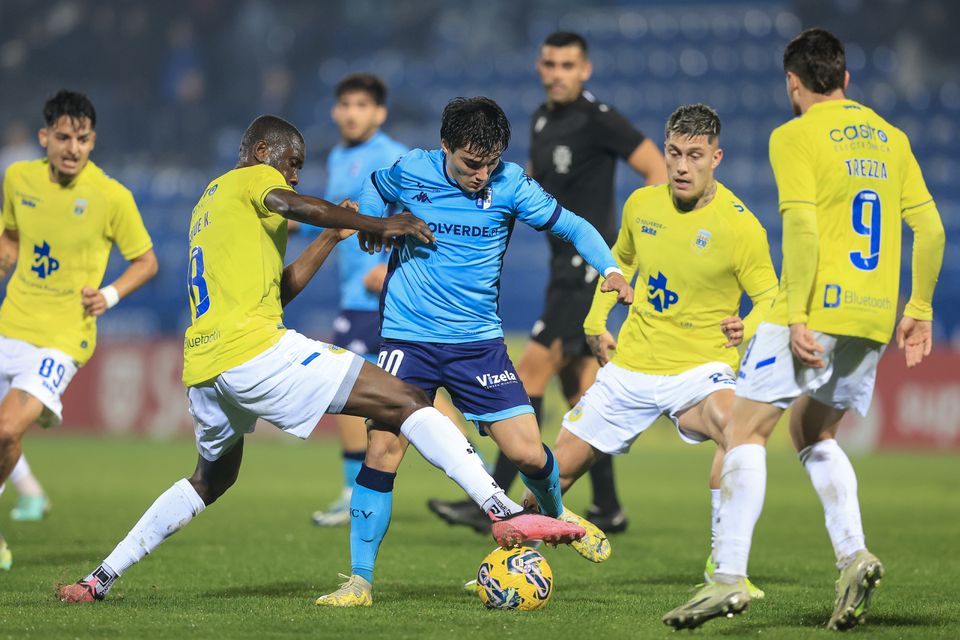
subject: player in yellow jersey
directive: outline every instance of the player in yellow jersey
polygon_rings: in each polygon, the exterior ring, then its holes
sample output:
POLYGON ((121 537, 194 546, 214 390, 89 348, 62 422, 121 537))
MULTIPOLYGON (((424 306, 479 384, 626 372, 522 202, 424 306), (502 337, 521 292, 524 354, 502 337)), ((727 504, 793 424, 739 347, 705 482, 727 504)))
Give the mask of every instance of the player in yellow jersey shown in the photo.
MULTIPOLYGON (((506 547, 528 538, 567 543, 584 535, 583 527, 525 512, 498 488, 459 429, 433 407, 423 392, 345 349, 308 338, 283 326, 282 307, 301 292, 339 239, 338 229, 359 229, 381 244, 407 234, 428 245, 435 240, 426 223, 406 212, 387 218, 364 216, 322 200, 294 192, 305 159, 304 138, 292 124, 273 116, 260 116, 248 127, 241 140, 239 166, 209 183, 193 211, 189 231, 188 287, 192 322, 184 338, 184 380, 194 422, 199 459, 193 476, 179 481, 162 494, 102 564, 83 579, 60 589, 60 599, 71 603, 102 600, 116 578, 215 501, 236 482, 242 458, 244 435, 252 432, 259 417, 296 437, 307 438, 325 412, 370 417, 379 428, 401 433, 426 459, 445 471, 497 520, 492 527, 495 540, 506 547), (294 263, 284 269, 288 219, 327 228, 294 263)), ((338 599, 346 606, 372 605, 370 581, 355 575, 338 599)), ((373 496, 389 490, 396 474, 364 465, 358 475, 373 496)), ((365 509, 351 508, 355 518, 369 519, 381 507, 358 487, 351 500, 368 497, 365 509)))
POLYGON ((944 228, 905 135, 870 109, 844 97, 848 79, 842 42, 825 30, 813 28, 798 35, 784 50, 788 93, 797 118, 776 129, 770 137, 770 157, 777 183, 784 224, 782 285, 767 322, 761 323, 743 358, 727 439, 718 527, 715 582, 701 589, 691 601, 665 615, 664 622, 676 628, 693 628, 714 617, 742 612, 751 600, 744 581, 753 530, 762 509, 766 480, 765 443, 782 413, 791 404, 790 429, 792 440, 823 504, 827 529, 837 558, 836 605, 827 627, 844 631, 862 622, 873 592, 885 568, 865 547, 854 469, 834 438, 840 421, 849 408, 864 415, 872 398, 878 360, 894 331, 899 285, 902 221, 914 232, 912 291, 895 335, 909 367, 919 364, 932 347, 932 298, 944 248, 944 228))
POLYGON ((710 479, 713 506, 718 503, 719 469, 724 447, 723 429, 733 401, 738 357, 737 346, 755 327, 777 293, 777 283, 764 228, 735 195, 713 177, 724 154, 719 146, 720 120, 714 109, 699 104, 679 107, 668 119, 664 136, 668 183, 634 191, 624 206, 621 227, 613 252, 628 282, 636 273, 639 291, 645 288, 647 295, 636 295, 617 342, 605 326, 614 302, 597 290, 584 326, 587 341, 602 366, 596 380, 576 406, 566 414, 554 449, 565 491, 600 458, 627 453, 635 440, 662 415, 673 421, 682 439, 693 444, 712 439, 719 446, 710 479), (738 311, 743 291, 751 297, 755 310, 742 322, 738 311), (608 350, 616 348, 616 355, 609 361, 608 350))
MULTIPOLYGON (((96 140, 96 111, 86 95, 62 90, 44 104, 44 126, 39 132, 39 140, 47 155, 42 159, 14 163, 5 171, 3 189, 3 230, 0 236, 0 279, 14 268, 0 312, 0 458, 0 485, 5 481, 21 457, 21 440, 27 428, 36 421, 46 428, 60 423, 62 410, 61 397, 77 370, 94 354, 97 318, 153 277, 158 267, 152 244, 131 193, 88 159, 96 140), (113 244, 131 264, 112 284, 100 287, 113 244)), ((10 568, 9 551, 0 537, 0 568, 10 568)))

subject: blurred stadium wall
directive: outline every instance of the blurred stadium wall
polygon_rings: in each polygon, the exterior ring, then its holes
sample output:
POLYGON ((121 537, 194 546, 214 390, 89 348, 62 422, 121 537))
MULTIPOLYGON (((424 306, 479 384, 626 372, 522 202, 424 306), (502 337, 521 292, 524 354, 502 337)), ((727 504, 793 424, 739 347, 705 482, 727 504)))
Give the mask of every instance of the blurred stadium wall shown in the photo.
MULTIPOLYGON (((947 0, 813 0, 786 2, 603 2, 487 0, 481 13, 441 0, 290 2, 259 0, 172 0, 162 3, 113 0, 0 0, 0 128, 3 132, 0 166, 41 154, 35 141, 43 100, 62 86, 89 93, 99 111, 96 162, 134 191, 162 264, 159 276, 100 321, 101 347, 67 392, 67 425, 164 433, 190 430, 179 381, 180 339, 188 311, 184 289, 186 230, 191 208, 208 180, 233 166, 240 134, 254 116, 267 111, 292 119, 305 133, 309 153, 300 188, 308 194, 323 191, 324 158, 339 136, 329 119, 333 86, 347 72, 365 70, 382 75, 390 86, 388 133, 410 146, 437 147, 440 110, 451 96, 488 95, 504 106, 514 126, 514 139, 505 159, 526 162, 530 115, 544 97, 533 67, 539 41, 554 29, 576 30, 588 38, 595 70, 589 89, 658 140, 666 117, 678 104, 702 101, 714 106, 722 116, 725 157, 717 176, 743 198, 767 228, 776 265, 780 263, 780 223, 766 145, 771 130, 790 117, 779 61, 784 44, 804 27, 825 26, 844 39, 852 81, 848 96, 866 103, 907 132, 948 229, 945 262, 935 300, 937 358, 906 378, 892 348, 885 361, 872 416, 850 432, 863 445, 960 447, 960 360, 946 345, 960 345, 960 253, 958 247, 960 176, 960 51, 952 44, 960 25, 960 3, 947 0)), ((517 230, 506 258, 501 310, 507 331, 525 333, 540 313, 548 256, 546 240, 525 227, 517 230)), ((288 325, 318 338, 329 335, 337 298, 335 267, 328 267, 287 311, 288 325)), ((617 184, 619 203, 638 185, 635 174, 622 167, 617 184)), ((106 278, 117 276, 123 262, 115 255, 106 278)), ((288 254, 296 256, 304 240, 293 238, 288 254)), ((907 236, 903 269, 909 267, 910 243, 907 236)))

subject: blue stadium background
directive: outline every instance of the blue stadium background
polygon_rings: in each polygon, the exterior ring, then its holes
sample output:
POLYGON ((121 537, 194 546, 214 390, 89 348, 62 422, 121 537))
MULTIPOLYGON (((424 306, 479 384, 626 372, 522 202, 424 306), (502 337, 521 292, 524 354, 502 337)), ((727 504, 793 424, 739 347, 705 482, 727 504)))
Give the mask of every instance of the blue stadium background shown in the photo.
MULTIPOLYGON (((775 264, 780 265, 780 224, 766 144, 771 130, 790 117, 780 64, 783 45, 803 27, 826 26, 846 41, 852 98, 867 103, 908 134, 948 229, 945 263, 936 297, 938 339, 960 342, 960 255, 958 248, 960 78, 957 49, 952 45, 960 20, 958 3, 940 1, 670 2, 524 2, 489 0, 473 10, 441 0, 337 3, 204 0, 131 3, 117 0, 68 0, 40 5, 31 0, 0 1, 0 124, 5 134, 0 163, 40 155, 35 140, 43 100, 62 86, 88 92, 98 109, 98 146, 92 158, 135 192, 162 265, 157 278, 100 321, 102 338, 180 333, 186 323, 186 234, 190 210, 207 181, 232 167, 242 129, 259 113, 272 112, 294 121, 307 137, 308 157, 300 188, 305 194, 322 192, 324 156, 338 138, 329 117, 334 83, 349 71, 373 71, 390 85, 388 133, 410 146, 437 147, 440 110, 451 96, 488 95, 504 106, 515 129, 507 160, 526 162, 530 115, 544 98, 533 66, 539 41, 554 29, 576 30, 588 39, 596 73, 587 88, 617 108, 659 144, 665 119, 678 104, 703 101, 715 107, 722 117, 725 158, 717 176, 742 198, 768 228, 775 264)), ((526 331, 540 313, 548 253, 546 240, 530 229, 518 229, 507 255, 500 308, 507 330, 526 331)), ((288 324, 314 336, 328 335, 337 300, 335 268, 323 269, 306 293, 288 309, 288 324)), ((617 179, 618 203, 638 186, 638 176, 622 165, 617 179)), ((106 278, 114 277, 124 265, 115 255, 106 278)), ((304 240, 293 238, 287 256, 295 256, 304 240)))

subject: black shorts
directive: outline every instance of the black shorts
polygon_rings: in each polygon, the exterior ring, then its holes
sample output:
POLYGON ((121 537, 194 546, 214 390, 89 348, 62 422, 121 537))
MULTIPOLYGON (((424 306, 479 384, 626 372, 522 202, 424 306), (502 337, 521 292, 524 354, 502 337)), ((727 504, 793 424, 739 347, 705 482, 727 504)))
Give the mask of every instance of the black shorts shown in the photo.
POLYGON ((550 287, 547 291, 544 309, 540 318, 535 324, 531 333, 531 339, 548 348, 559 338, 562 346, 562 351, 565 356, 592 356, 591 352, 585 340, 583 328, 583 323, 590 309, 594 295, 594 286, 585 287, 567 288, 550 287))

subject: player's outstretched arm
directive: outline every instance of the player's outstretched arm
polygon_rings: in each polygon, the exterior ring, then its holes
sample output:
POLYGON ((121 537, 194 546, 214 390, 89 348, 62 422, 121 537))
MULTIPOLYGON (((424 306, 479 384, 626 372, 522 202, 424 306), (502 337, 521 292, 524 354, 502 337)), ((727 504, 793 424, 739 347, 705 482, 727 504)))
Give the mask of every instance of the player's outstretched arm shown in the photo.
POLYGON ((629 305, 633 300, 633 289, 624 277, 621 269, 600 233, 588 221, 565 209, 560 209, 559 215, 548 228, 551 233, 573 245, 584 260, 605 277, 600 286, 602 292, 617 292, 617 302, 629 305))
POLYGON ((303 251, 300 256, 285 268, 282 274, 280 284, 280 295, 281 305, 285 307, 290 302, 303 290, 325 261, 333 249, 340 241, 349 237, 356 232, 352 230, 325 229, 303 251))
POLYGON ((81 291, 81 302, 87 315, 98 317, 117 304, 119 300, 131 294, 156 275, 158 271, 158 263, 156 255, 153 249, 149 249, 144 253, 131 260, 126 270, 111 284, 100 289, 96 289, 90 286, 83 287, 81 291))
POLYGON ((264 203, 268 209, 286 218, 326 228, 350 229, 373 234, 386 239, 398 236, 411 236, 425 243, 431 243, 435 240, 432 232, 423 221, 409 213, 383 218, 361 215, 347 208, 341 207, 322 199, 311 196, 302 195, 286 189, 273 189, 264 199, 264 203))
POLYGON ((914 233, 911 297, 904 310, 904 315, 897 328, 896 335, 898 347, 905 352, 906 363, 908 367, 916 366, 931 352, 933 340, 932 331, 932 298, 941 267, 945 241, 945 235, 941 219, 936 207, 930 207, 919 212, 904 216, 905 221, 914 233))
POLYGON ((8 229, 4 229, 0 235, 0 281, 4 280, 13 270, 17 261, 19 248, 19 234, 17 230, 8 229))

